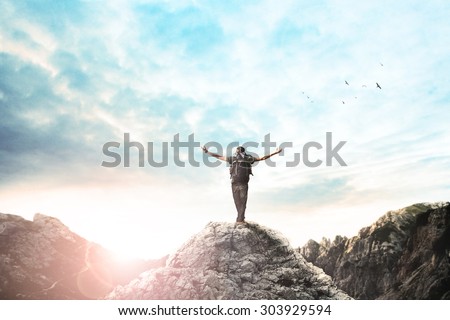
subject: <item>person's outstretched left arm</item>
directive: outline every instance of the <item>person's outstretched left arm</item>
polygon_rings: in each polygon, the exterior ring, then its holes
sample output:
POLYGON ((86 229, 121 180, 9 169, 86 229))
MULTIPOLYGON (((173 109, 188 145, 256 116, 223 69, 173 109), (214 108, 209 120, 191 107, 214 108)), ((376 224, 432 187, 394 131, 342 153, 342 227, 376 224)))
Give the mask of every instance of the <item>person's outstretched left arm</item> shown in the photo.
POLYGON ((255 161, 262 161, 267 159, 274 155, 278 154, 278 153, 282 152, 282 149, 281 148, 277 148, 277 150, 273 153, 266 155, 260 158, 256 158, 255 156, 255 161))

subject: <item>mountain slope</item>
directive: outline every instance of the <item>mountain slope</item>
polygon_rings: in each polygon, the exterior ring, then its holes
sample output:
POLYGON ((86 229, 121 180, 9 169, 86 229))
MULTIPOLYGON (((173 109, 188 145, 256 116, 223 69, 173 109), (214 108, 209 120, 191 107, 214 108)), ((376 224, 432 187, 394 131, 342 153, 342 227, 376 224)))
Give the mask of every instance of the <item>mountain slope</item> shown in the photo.
POLYGON ((120 283, 126 283, 143 271, 149 269, 151 265, 159 266, 165 261, 146 262, 137 260, 124 263, 115 260, 112 254, 100 246, 86 240, 72 232, 57 219, 40 214, 36 214, 32 222, 18 216, 7 214, 0 214, 0 299, 95 299, 103 296, 120 283))
POLYGON ((331 275, 341 289, 358 299, 450 299, 450 203, 426 204, 422 203, 387 213, 370 226, 360 230, 358 235, 350 239, 338 236, 333 242, 325 239, 319 244, 311 239, 300 251, 307 260, 322 268, 327 274, 331 275))

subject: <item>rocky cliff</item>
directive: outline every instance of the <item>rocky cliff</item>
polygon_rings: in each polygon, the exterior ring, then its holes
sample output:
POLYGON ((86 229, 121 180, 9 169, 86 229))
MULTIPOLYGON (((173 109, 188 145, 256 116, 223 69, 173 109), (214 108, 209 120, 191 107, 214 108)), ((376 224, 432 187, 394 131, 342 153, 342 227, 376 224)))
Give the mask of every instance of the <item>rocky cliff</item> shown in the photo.
POLYGON ((72 232, 57 219, 36 213, 33 221, 29 221, 18 216, 6 214, 0 214, 0 299, 95 299, 103 296, 112 290, 116 285, 126 283, 143 271, 151 267, 163 265, 165 261, 148 262, 135 260, 126 263, 116 260, 111 253, 100 246, 86 240, 72 232))
POLYGON ((281 234, 254 223, 237 226, 233 223, 214 223, 210 222, 201 232, 194 236, 175 253, 168 260, 165 267, 145 272, 127 285, 118 287, 106 298, 111 299, 350 299, 348 295, 336 288, 329 276, 325 275, 322 270, 305 261, 299 253, 292 249, 288 242, 281 234))
POLYGON ((388 212, 372 225, 360 230, 358 235, 350 239, 338 236, 332 241, 325 239, 320 243, 311 240, 300 250, 293 250, 286 239, 279 233, 254 223, 237 226, 233 223, 210 223, 169 258, 156 261, 135 261, 125 264, 115 260, 112 254, 100 246, 86 240, 72 232, 57 219, 37 214, 31 222, 15 215, 0 214, 0 299, 95 299, 99 298, 116 299, 349 299, 349 295, 359 299, 450 299, 450 203, 418 204, 400 210, 388 212), (313 265, 319 265, 328 275, 313 265))
POLYGON ((435 204, 418 204, 395 211, 389 211, 373 224, 360 230, 358 235, 349 239, 338 236, 332 241, 324 238, 321 243, 310 240, 300 251, 307 260, 322 268, 325 272, 333 277, 338 287, 357 299, 450 299, 450 203, 437 203, 435 204))

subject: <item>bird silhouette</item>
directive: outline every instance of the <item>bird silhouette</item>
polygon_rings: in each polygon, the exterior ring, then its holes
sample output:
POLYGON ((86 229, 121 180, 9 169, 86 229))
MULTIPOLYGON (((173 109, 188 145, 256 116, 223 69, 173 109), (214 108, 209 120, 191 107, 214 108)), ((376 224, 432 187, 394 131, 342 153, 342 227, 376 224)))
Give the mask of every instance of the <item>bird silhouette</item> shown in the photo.
POLYGON ((350 84, 346 81, 344 82, 348 85, 350 84))
POLYGON ((382 89, 380 85, 377 83, 376 82, 377 88, 382 89))
POLYGON ((345 104, 344 100, 343 102, 342 100, 342 104, 345 104))
POLYGON ((380 65, 383 66, 384 66, 383 63, 380 62, 380 65))
POLYGON ((367 87, 367 85, 362 85, 362 87, 367 87))

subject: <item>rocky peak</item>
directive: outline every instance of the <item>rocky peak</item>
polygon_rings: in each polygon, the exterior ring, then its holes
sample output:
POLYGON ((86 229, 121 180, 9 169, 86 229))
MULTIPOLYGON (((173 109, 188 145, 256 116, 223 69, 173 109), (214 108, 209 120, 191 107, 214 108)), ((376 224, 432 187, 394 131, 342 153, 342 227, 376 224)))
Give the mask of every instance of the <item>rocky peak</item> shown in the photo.
POLYGON ((338 237, 330 244, 325 241, 320 243, 310 240, 300 251, 307 260, 322 268, 328 274, 332 276, 340 288, 356 298, 363 299, 429 299, 450 298, 450 203, 420 203, 395 211, 389 211, 370 226, 361 229, 357 236, 350 238, 338 237))
POLYGON ((324 274, 320 269, 305 261, 303 257, 291 247, 287 239, 277 232, 254 223, 242 224, 210 222, 202 231, 195 235, 168 259, 165 267, 143 273, 127 285, 118 287, 106 298, 115 299, 350 299, 348 295, 336 288, 330 277, 324 274))
POLYGON ((52 238, 55 240, 61 237, 62 238, 71 242, 75 242, 79 239, 72 231, 57 218, 38 213, 36 213, 33 218, 33 223, 36 228, 38 228, 41 233, 46 235, 44 236, 48 238, 52 238))

